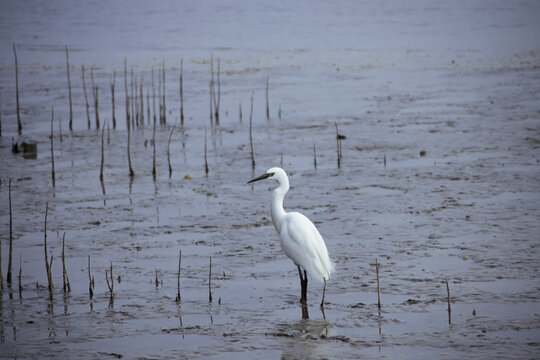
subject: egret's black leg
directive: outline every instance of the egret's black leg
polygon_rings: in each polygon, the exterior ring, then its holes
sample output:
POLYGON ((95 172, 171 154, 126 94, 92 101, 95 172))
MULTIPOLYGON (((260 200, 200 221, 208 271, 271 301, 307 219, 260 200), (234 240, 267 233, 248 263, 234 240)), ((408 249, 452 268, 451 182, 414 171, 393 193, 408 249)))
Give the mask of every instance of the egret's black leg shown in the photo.
POLYGON ((306 271, 304 269, 304 280, 303 293, 304 303, 307 304, 307 291, 308 279, 306 271))
POLYGON ((302 275, 302 271, 300 267, 301 266, 297 266, 301 284, 301 295, 300 302, 305 305, 306 303, 307 305, 307 275, 305 271, 304 270, 304 275, 302 275))
POLYGON ((324 309, 325 294, 326 284, 326 279, 322 279, 324 280, 323 292, 322 299, 320 306, 321 309, 324 309))

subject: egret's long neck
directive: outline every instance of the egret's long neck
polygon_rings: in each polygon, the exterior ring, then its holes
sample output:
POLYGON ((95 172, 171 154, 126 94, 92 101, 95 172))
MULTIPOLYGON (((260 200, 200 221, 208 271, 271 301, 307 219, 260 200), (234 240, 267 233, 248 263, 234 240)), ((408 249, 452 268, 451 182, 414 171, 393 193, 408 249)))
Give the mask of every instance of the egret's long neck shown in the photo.
POLYGON ((279 179, 279 186, 273 190, 271 201, 271 214, 273 223, 278 234, 280 234, 282 222, 286 214, 283 207, 283 200, 285 195, 289 189, 288 179, 279 179))

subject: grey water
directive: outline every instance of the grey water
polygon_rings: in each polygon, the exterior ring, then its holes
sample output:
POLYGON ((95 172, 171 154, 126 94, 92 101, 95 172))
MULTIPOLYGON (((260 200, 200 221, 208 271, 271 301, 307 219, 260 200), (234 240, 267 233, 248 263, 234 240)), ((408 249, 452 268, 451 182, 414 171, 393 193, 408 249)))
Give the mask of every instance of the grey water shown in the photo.
POLYGON ((193 1, 132 2, 2 1, 0 15, 0 108, 2 124, 0 143, 0 215, 4 288, 0 297, 0 358, 20 358, 292 358, 534 358, 540 349, 539 214, 540 74, 540 7, 536 2, 478 1, 287 2, 193 1), (304 213, 318 226, 338 270, 328 285, 324 312, 319 309, 322 284, 309 281, 309 319, 304 319, 299 300, 300 288, 295 266, 283 254, 271 222, 269 208, 271 183, 250 186, 245 183, 273 166, 282 166, 289 174, 291 185, 284 208, 304 213), (151 76, 154 69, 156 98, 160 68, 165 67, 166 124, 156 124, 155 142, 144 99, 144 123, 131 130, 131 154, 135 177, 128 173, 124 75, 125 58, 130 88, 131 70, 152 104, 151 76), (115 79, 117 129, 104 130, 104 182, 99 182, 102 131, 96 129, 90 74, 92 69, 99 92, 100 123, 112 127, 111 82, 115 79), (210 60, 213 56, 215 72, 219 58, 221 87, 220 124, 210 123, 210 60), (43 248, 45 202, 49 207, 47 231, 55 289, 53 302, 48 301, 43 248), (9 235, 8 179, 12 179, 14 285, 6 289, 9 235), (22 135, 17 134, 13 43, 18 53, 22 135), (66 232, 66 259, 72 290, 68 296, 62 293, 61 246, 66 232), (68 46, 73 105, 73 131, 68 131, 69 111, 65 50, 68 46), (12 152, 12 143, 36 142, 38 156, 29 158, 12 152), (51 179, 50 126, 52 106, 54 110, 55 187, 51 179), (115 275, 115 301, 111 305, 105 275, 112 262, 115 275), (253 93, 254 170, 251 166, 249 130, 250 101, 253 93), (184 126, 180 126, 179 75, 183 58, 184 126), (181 303, 176 303, 178 251, 182 250, 181 303), (91 126, 88 130, 81 67, 85 66, 91 126), (375 259, 380 263, 382 311, 378 312, 375 259), (95 280, 94 299, 88 299, 88 255, 95 280), (341 167, 337 165, 336 123, 343 135, 341 167), (208 301, 209 256, 212 260, 212 303, 208 301), (156 147, 157 177, 152 177, 153 143, 156 147), (266 119, 266 82, 268 78, 270 120, 266 119), (19 258, 22 266, 22 298, 18 291, 19 258), (167 155, 169 135, 172 174, 169 178, 167 155), (447 280, 451 297, 450 324, 447 308, 447 280), (209 174, 204 173, 205 133, 209 174))

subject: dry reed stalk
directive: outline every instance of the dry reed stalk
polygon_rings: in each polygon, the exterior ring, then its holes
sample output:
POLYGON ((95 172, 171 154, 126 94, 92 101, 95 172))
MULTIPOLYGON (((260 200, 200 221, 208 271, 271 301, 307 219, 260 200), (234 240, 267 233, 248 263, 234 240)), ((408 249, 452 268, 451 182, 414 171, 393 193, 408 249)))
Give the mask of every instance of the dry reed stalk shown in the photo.
POLYGON ((380 286, 379 269, 379 264, 377 258, 375 264, 376 268, 376 272, 377 286, 378 304, 378 308, 380 312, 381 307, 380 292, 380 286))
POLYGON ((115 106, 115 94, 116 74, 116 70, 115 72, 114 70, 112 79, 110 82, 111 93, 112 111, 112 117, 113 129, 116 129, 116 125, 115 106))
POLYGON ((88 130, 92 129, 91 128, 91 122, 90 118, 89 105, 86 87, 85 76, 85 69, 84 65, 81 65, 82 79, 83 87, 85 102, 85 106, 87 118, 87 122, 88 130))
POLYGON ((111 261, 110 269, 106 270, 106 275, 105 273, 106 281, 107 285, 109 289, 110 295, 109 307, 112 307, 114 304, 114 284, 113 265, 111 261), (109 283, 109 275, 111 280, 109 283), (110 275, 108 274, 110 271, 110 275))
MULTIPOLYGON (((12 277, 12 264, 13 242, 13 224, 12 207, 11 184, 11 177, 9 180, 8 191, 9 213, 9 252, 8 263, 7 282, 7 286, 11 289, 12 277)), ((2 286, 3 288, 3 281, 2 286)), ((1 276, 1 271, 0 274, 1 276)))
POLYGON ((239 123, 242 124, 242 104, 240 100, 239 105, 239 123))
POLYGON ((204 154, 205 172, 206 176, 208 176, 209 171, 207 159, 207 130, 205 125, 205 133, 204 150, 204 154))
POLYGON ((2 126, 1 111, 1 91, 0 93, 0 137, 2 137, 2 126))
POLYGON ((140 109, 138 102, 139 97, 138 94, 138 88, 139 90, 138 83, 138 78, 139 77, 135 76, 134 81, 134 95, 133 102, 135 117, 135 125, 138 129, 139 125, 140 119, 139 109, 140 109))
POLYGON ((133 68, 130 68, 130 93, 129 98, 130 96, 130 102, 131 126, 134 130, 135 128, 135 117, 134 98, 134 73, 133 68))
POLYGON ((143 87, 143 83, 144 79, 142 76, 140 81, 139 88, 139 100, 140 112, 139 110, 140 124, 142 126, 144 126, 144 102, 143 87))
POLYGON ((152 66, 152 94, 153 120, 155 124, 157 120, 156 111, 156 99, 155 88, 154 73, 154 69, 152 66))
POLYGON ((250 143, 251 155, 252 165, 252 169, 255 169, 255 163, 253 146, 252 129, 252 125, 253 105, 253 92, 251 96, 250 116, 249 129, 250 143))
POLYGON ((70 78, 70 69, 69 60, 68 47, 67 45, 65 46, 66 62, 67 78, 68 82, 69 98, 69 108, 70 112, 69 119, 69 130, 71 131, 73 130, 72 126, 73 120, 72 99, 71 83, 70 78))
POLYGON ((163 125, 163 116, 162 89, 162 75, 161 77, 158 73, 158 97, 159 117, 159 124, 162 125, 163 125))
POLYGON ((156 125, 154 122, 153 131, 153 136, 152 140, 153 146, 153 166, 152 170, 153 180, 156 181, 156 138, 156 125))
POLYGON ((94 73, 94 66, 92 66, 91 69, 91 80, 93 93, 94 103, 95 113, 95 117, 96 129, 100 129, 99 106, 98 101, 99 103, 98 89, 99 91, 98 86, 95 85, 93 71, 94 73))
MULTIPOLYGON (((179 83, 180 103, 180 117, 181 127, 183 127, 184 123, 184 114, 183 95, 183 59, 182 57, 180 64, 180 72, 179 83)), ((1 132, 0 135, 1 137, 1 132)))
POLYGON ((53 290, 54 292, 53 285, 52 274, 51 269, 53 261, 53 257, 51 253, 51 255, 50 262, 49 263, 47 244, 47 229, 48 207, 48 203, 47 201, 46 206, 44 225, 44 247, 45 261, 47 278, 48 282, 49 296, 49 300, 53 301, 53 290))
POLYGON ((317 167, 317 162, 316 151, 316 147, 314 143, 313 147, 314 159, 314 168, 316 171, 317 167))
POLYGON ((19 89, 19 79, 18 62, 15 43, 13 43, 13 48, 15 63, 15 72, 16 78, 15 76, 16 84, 16 110, 17 114, 18 130, 18 134, 22 136, 22 124, 20 114, 20 110, 19 89))
POLYGON ((210 256, 209 274, 208 284, 209 288, 209 301, 211 304, 212 300, 212 295, 211 284, 212 266, 212 257, 210 256))
POLYGON ((23 286, 22 285, 22 255, 20 255, 20 264, 18 276, 18 285, 19 299, 22 299, 23 286))
POLYGON ((221 95, 220 76, 220 59, 218 56, 217 61, 217 95, 215 89, 214 74, 213 59, 213 55, 211 58, 211 70, 212 74, 211 78, 212 88, 211 93, 212 93, 214 109, 214 113, 215 125, 219 126, 220 122, 219 118, 220 100, 221 95))
POLYGON ((266 81, 266 113, 267 121, 271 120, 270 119, 269 102, 269 76, 267 76, 266 81))
POLYGON ((51 132, 50 136, 51 150, 51 167, 52 165, 51 173, 53 189, 55 186, 55 173, 54 154, 54 149, 53 132, 54 112, 54 107, 52 107, 51 114, 51 132))
POLYGON ((67 273, 65 257, 65 238, 66 234, 64 231, 62 242, 62 257, 63 277, 63 292, 66 293, 71 293, 71 288, 69 278, 67 273))
POLYGON ((180 249, 179 254, 178 270, 177 281, 177 292, 176 301, 178 304, 181 300, 180 289, 180 285, 181 267, 181 258, 182 254, 180 249))
MULTIPOLYGON (((104 164, 104 137, 105 127, 104 125, 101 133, 101 155, 100 174, 100 182, 103 183, 104 177, 103 178, 104 164)), ((105 123, 106 125, 107 123, 107 119, 105 123)))
POLYGON ((147 109, 147 124, 150 125, 151 123, 151 115, 150 98, 150 91, 148 87, 146 95, 147 109))
POLYGON ((130 115, 129 94, 128 90, 127 73, 127 60, 128 59, 124 58, 124 76, 125 96, 125 103, 126 119, 126 123, 127 129, 129 132, 130 126, 130 115))
POLYGON ((449 286, 447 279, 445 282, 446 284, 447 294, 448 312, 448 323, 451 324, 451 302, 449 286))
POLYGON ((133 169, 132 167, 130 151, 130 145, 131 131, 129 125, 127 131, 128 135, 127 148, 128 161, 129 173, 131 178, 133 178, 135 174, 133 169))
POLYGON ((173 170, 172 169, 170 158, 170 145, 172 137, 173 132, 175 129, 176 124, 175 124, 172 129, 169 136, 167 149, 167 153, 169 172, 169 178, 171 178, 173 170))
POLYGON ((165 66, 165 62, 163 59, 162 68, 162 94, 163 112, 163 125, 167 124, 166 123, 166 103, 165 78, 166 70, 165 66))
POLYGON ((92 300, 93 298, 94 282, 91 275, 90 255, 88 255, 88 268, 89 286, 89 299, 92 300))

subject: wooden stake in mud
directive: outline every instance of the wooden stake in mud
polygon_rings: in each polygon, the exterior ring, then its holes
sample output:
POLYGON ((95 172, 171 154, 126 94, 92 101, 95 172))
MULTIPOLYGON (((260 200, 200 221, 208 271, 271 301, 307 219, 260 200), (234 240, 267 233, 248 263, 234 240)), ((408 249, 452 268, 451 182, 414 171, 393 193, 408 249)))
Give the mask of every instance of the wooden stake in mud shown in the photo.
POLYGON ((130 102, 130 112, 131 126, 134 130, 135 126, 135 117, 134 98, 133 90, 134 84, 134 72, 132 67, 130 70, 130 96, 129 94, 130 102))
POLYGON ((127 149, 128 163, 130 179, 131 177, 132 179, 135 175, 134 171, 132 167, 130 151, 130 141, 131 135, 130 137, 131 129, 130 131, 129 121, 127 124, 128 141, 127 142, 127 149))
MULTIPOLYGON (((9 254, 8 263, 7 282, 7 286, 11 289, 12 279, 12 264, 13 242, 13 230, 12 209, 11 186, 11 177, 9 180, 8 191, 9 213, 9 254)), ((3 286, 3 282, 4 281, 0 280, 0 284, 2 284, 0 287, 1 289, 3 286)), ((1 259, 0 264, 1 266, 1 259)), ((1 270, 0 273, 1 276, 1 270)))
POLYGON ((448 312, 448 323, 451 324, 451 302, 449 286, 447 279, 445 282, 446 284, 447 294, 448 312))
POLYGON ((71 288, 69 278, 67 273, 65 257, 65 240, 66 234, 64 231, 62 242, 62 256, 63 276, 63 290, 64 294, 69 293, 71 293, 71 288))
POLYGON ((15 63, 15 72, 16 78, 15 76, 16 84, 16 110, 17 114, 18 130, 18 134, 22 136, 22 124, 20 115, 20 111, 19 90, 19 82, 18 78, 19 76, 18 67, 18 63, 15 43, 13 43, 13 48, 15 63))
POLYGON ((239 123, 242 124, 242 104, 240 100, 239 105, 239 123))
POLYGON ((156 141, 155 137, 156 133, 156 125, 154 122, 153 129, 153 137, 152 141, 153 145, 153 166, 152 170, 153 180, 156 181, 156 141))
POLYGON ((138 129, 139 125, 139 111, 138 98, 139 100, 138 93, 138 80, 137 76, 135 76, 134 83, 134 88, 135 94, 132 93, 133 99, 134 113, 135 125, 138 129))
POLYGON ((173 130, 174 132, 175 128, 176 124, 175 124, 172 129, 169 136, 167 148, 167 153, 169 172, 169 178, 171 178, 173 170, 172 169, 170 158, 170 145, 172 138, 173 130))
MULTIPOLYGON (((213 119, 214 115, 213 108, 213 79, 210 82, 210 100, 209 104, 210 110, 210 126, 213 127, 213 119)), ((213 72, 211 73, 213 74, 213 72)), ((213 77, 213 75, 211 76, 213 77)))
POLYGON ((109 289, 110 295, 109 307, 113 307, 114 305, 114 282, 113 269, 113 265, 111 261, 110 269, 107 269, 106 272, 106 282, 109 289), (111 281, 109 283, 109 276, 111 281), (110 275, 109 275, 109 271, 110 271, 110 275))
POLYGON ((180 289, 180 285, 181 267, 181 260, 182 254, 180 249, 179 254, 178 270, 177 281, 177 292, 176 301, 178 304, 181 300, 180 289))
POLYGON ((54 107, 52 107, 51 112, 51 132, 50 136, 51 150, 51 160, 52 170, 51 168, 52 183, 53 189, 55 186, 55 173, 54 154, 54 149, 53 132, 54 112, 54 107))
POLYGON ((113 130, 116 129, 116 125, 115 106, 115 91, 116 75, 116 71, 114 71, 113 74, 112 79, 110 82, 111 91, 112 111, 112 116, 113 130))
MULTIPOLYGON (((128 132, 128 137, 129 139, 130 119, 130 114, 129 95, 127 77, 127 58, 124 58, 124 76, 125 96, 125 100, 126 120, 126 124, 128 132)), ((128 148, 129 150, 129 146, 128 144, 128 148)), ((128 153, 129 155, 129 151, 128 149, 128 153)))
POLYGON ((166 72, 165 63, 163 59, 162 68, 162 94, 163 112, 163 116, 162 114, 163 119, 162 120, 164 126, 166 123, 166 106, 165 79, 165 74, 166 72))
POLYGON ((1 91, 0 93, 0 137, 2 137, 2 127, 1 112, 1 91))
POLYGON ((313 147, 314 159, 314 168, 316 171, 317 167, 317 162, 316 151, 316 147, 314 143, 313 147))
POLYGON ((338 169, 342 168, 341 167, 342 159, 342 147, 341 140, 345 138, 344 136, 339 134, 337 122, 335 122, 336 131, 337 151, 337 159, 338 169))
POLYGON ((184 115, 183 96, 183 59, 182 57, 180 64, 180 71, 179 84, 180 104, 180 126, 183 127, 184 123, 184 115))
MULTIPOLYGON (((3 281, 2 264, 2 244, 0 240, 0 299, 2 295, 1 292, 3 289, 4 285, 3 281)), ((9 208, 10 216, 10 242, 11 240, 12 221, 11 216, 11 204, 9 204, 10 210, 9 208)), ((9 194, 10 192, 11 184, 11 177, 9 180, 9 194)), ((10 193, 9 195, 9 203, 11 200, 11 195, 10 193)))
POLYGON ((147 122, 149 126, 151 123, 151 116, 150 99, 150 90, 148 87, 146 96, 147 110, 147 122))
POLYGON ((157 120, 156 111, 156 99, 155 88, 154 73, 154 69, 152 66, 152 94, 153 120, 155 124, 157 120))
POLYGON ((253 146, 252 129, 252 125, 253 105, 253 93, 252 91, 251 97, 250 116, 249 128, 250 144, 251 153, 252 167, 253 171, 255 169, 255 165, 254 154, 253 146))
POLYGON ((70 69, 69 60, 68 47, 66 44, 65 48, 66 60, 66 65, 67 75, 68 85, 69 109, 70 113, 69 118, 69 130, 71 131, 73 130, 72 123, 73 125, 73 120, 72 99, 71 85, 70 76, 70 69))
POLYGON ((211 88, 212 86, 211 92, 213 100, 215 125, 219 126, 220 122, 219 118, 220 100, 220 96, 221 92, 220 87, 220 57, 217 58, 217 86, 218 90, 216 95, 215 87, 214 76, 213 55, 211 58, 211 88))
POLYGON ((91 275, 90 255, 88 255, 88 268, 89 286, 89 299, 92 300, 93 298, 94 283, 93 279, 91 275))
POLYGON ((381 307, 380 292, 380 288, 379 271, 379 264, 377 258, 376 259, 375 265, 376 267, 376 272, 377 286, 378 304, 378 308, 380 311, 381 307))
POLYGON ((205 126, 205 133, 204 150, 204 154, 205 172, 206 176, 208 176, 209 171, 207 159, 207 130, 205 126))
POLYGON ((51 254, 50 263, 49 261, 47 247, 47 227, 48 207, 48 203, 47 201, 46 206, 44 225, 44 251, 45 259, 46 271, 48 282, 49 296, 49 300, 53 301, 53 285, 52 274, 51 269, 53 261, 53 257, 51 254))
POLYGON ((210 255, 209 277, 208 283, 209 285, 209 301, 211 304, 212 300, 211 281, 212 267, 212 258, 210 255))
POLYGON ((85 106, 87 118, 87 122, 88 130, 92 129, 91 128, 91 122, 90 118, 89 105, 86 87, 85 78, 85 69, 84 65, 81 66, 82 76, 83 87, 85 102, 85 106))
POLYGON ((158 271, 156 268, 155 273, 155 282, 156 290, 159 286, 159 282, 158 271))
POLYGON ((96 129, 100 129, 99 109, 98 100, 98 87, 95 85, 93 72, 94 70, 94 66, 92 66, 91 69, 91 80, 93 96, 94 101, 95 117, 96 129))
POLYGON ((266 83, 266 113, 267 121, 271 120, 270 119, 269 102, 269 76, 267 76, 266 83))
POLYGON ((100 174, 100 182, 103 183, 104 177, 103 178, 104 164, 104 138, 105 124, 107 123, 107 119, 102 129, 101 136, 101 155, 100 174))
POLYGON ((139 94, 140 100, 139 98, 140 114, 140 126, 144 126, 144 104, 143 85, 144 79, 142 76, 140 81, 139 88, 139 94))
POLYGON ((19 299, 22 299, 22 293, 23 289, 22 282, 22 255, 20 255, 20 264, 18 276, 18 285, 19 299))

